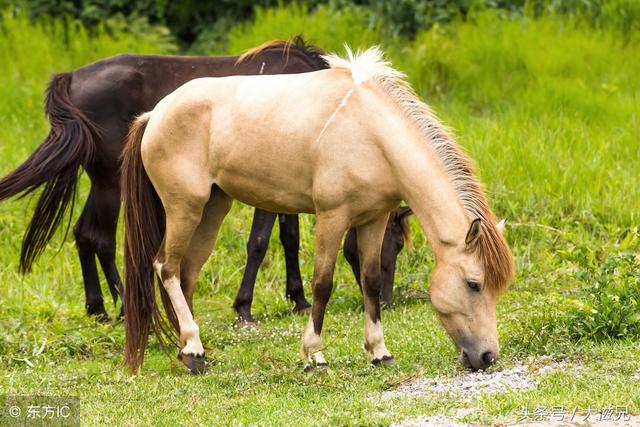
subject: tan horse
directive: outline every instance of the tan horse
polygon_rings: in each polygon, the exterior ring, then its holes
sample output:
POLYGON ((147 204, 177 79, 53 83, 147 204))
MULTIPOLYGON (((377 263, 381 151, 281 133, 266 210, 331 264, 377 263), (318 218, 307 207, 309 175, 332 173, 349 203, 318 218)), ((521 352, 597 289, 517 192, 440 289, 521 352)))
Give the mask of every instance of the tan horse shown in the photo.
POLYGON ((325 57, 331 69, 305 74, 194 79, 160 101, 152 112, 140 116, 132 127, 123 158, 123 189, 126 227, 125 362, 136 372, 141 364, 151 328, 162 341, 172 341, 180 347, 179 357, 194 373, 204 369, 204 350, 186 293, 191 296, 199 271, 211 252, 220 226, 234 199, 273 212, 316 214, 312 312, 302 339, 302 353, 312 365, 325 366, 320 335, 326 306, 333 287, 333 271, 342 237, 350 225, 357 228, 365 311, 364 344, 374 365, 394 360, 384 344, 380 313, 380 250, 389 213, 403 200, 413 209, 435 251, 436 265, 429 294, 448 334, 461 351, 463 364, 474 369, 487 368, 498 356, 499 349, 496 320, 496 296, 507 286, 514 269, 511 254, 470 163, 426 104, 420 101, 398 72, 390 67, 376 47, 355 56, 349 52, 346 59, 331 55, 325 57), (179 332, 179 338, 156 306, 152 264, 163 285, 160 289, 167 314, 179 332))

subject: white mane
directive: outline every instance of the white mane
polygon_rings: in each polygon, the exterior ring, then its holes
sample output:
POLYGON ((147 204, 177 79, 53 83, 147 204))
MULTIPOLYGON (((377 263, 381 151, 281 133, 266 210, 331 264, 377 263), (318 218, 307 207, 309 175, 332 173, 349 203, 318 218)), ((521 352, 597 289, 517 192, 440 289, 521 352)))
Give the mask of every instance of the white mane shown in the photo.
POLYGON ((378 46, 374 46, 364 51, 353 52, 349 46, 345 45, 346 57, 341 57, 336 54, 331 54, 323 55, 323 59, 328 63, 330 68, 345 69, 351 70, 354 82, 358 84, 378 76, 384 76, 395 79, 404 79, 406 76, 401 72, 392 68, 391 63, 385 60, 383 53, 378 46))

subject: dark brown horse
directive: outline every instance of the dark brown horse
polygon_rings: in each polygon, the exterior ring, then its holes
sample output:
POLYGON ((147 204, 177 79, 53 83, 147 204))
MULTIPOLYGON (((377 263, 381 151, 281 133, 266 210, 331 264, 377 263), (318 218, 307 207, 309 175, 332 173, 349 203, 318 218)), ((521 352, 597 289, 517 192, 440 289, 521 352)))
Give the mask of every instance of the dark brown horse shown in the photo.
MULTIPOLYGON (((199 57, 120 55, 97 62, 67 73, 57 74, 52 78, 46 95, 45 110, 51 124, 50 133, 32 155, 20 166, 0 181, 0 201, 16 195, 26 196, 43 187, 23 240, 20 259, 20 270, 27 273, 66 216, 74 201, 80 167, 87 171, 91 182, 90 192, 81 215, 73 229, 82 269, 88 314, 97 316, 101 320, 108 320, 98 276, 96 257, 100 263, 115 303, 123 285, 115 262, 117 220, 120 208, 119 159, 129 124, 136 115, 153 108, 158 101, 184 83, 197 77, 260 74, 276 74, 308 72, 326 68, 320 50, 308 45, 299 37, 289 42, 271 42, 250 51, 242 57, 199 57)), ((256 209, 248 246, 248 264, 234 307, 242 320, 251 320, 251 303, 256 272, 264 256, 276 214, 256 209)), ((280 215, 280 237, 285 250, 287 270, 287 295, 295 304, 295 310, 299 311, 310 307, 304 295, 298 262, 298 221, 296 215, 280 215)))

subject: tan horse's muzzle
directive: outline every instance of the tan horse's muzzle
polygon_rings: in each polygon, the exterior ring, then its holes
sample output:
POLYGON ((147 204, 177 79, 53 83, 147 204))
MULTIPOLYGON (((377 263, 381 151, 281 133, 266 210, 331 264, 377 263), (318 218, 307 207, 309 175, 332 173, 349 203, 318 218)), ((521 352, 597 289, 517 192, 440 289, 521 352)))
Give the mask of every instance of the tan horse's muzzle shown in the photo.
POLYGON ((464 315, 449 315, 438 313, 446 332, 460 351, 460 356, 459 361, 465 367, 474 371, 487 369, 491 365, 496 362, 499 356, 499 343, 495 319, 495 315, 481 320, 471 321, 464 315))
POLYGON ((499 351, 497 348, 493 350, 485 348, 478 350, 472 348, 470 349, 462 349, 459 361, 465 367, 474 371, 487 369, 489 367, 499 358, 499 351))

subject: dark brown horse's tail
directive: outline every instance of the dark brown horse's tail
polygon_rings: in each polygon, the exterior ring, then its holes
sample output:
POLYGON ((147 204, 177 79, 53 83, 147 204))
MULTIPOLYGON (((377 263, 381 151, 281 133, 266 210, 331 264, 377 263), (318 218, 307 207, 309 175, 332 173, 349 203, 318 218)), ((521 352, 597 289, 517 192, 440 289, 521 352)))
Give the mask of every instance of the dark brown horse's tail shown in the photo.
POLYGON ((124 362, 136 373, 142 363, 150 331, 154 331, 163 346, 167 341, 177 343, 175 330, 176 318, 164 288, 160 286, 163 303, 173 327, 164 319, 157 306, 154 284, 155 274, 153 266, 154 258, 159 250, 165 232, 165 218, 163 206, 144 168, 141 157, 141 142, 149 117, 148 113, 137 118, 132 125, 122 155, 122 169, 121 188, 124 216, 125 237, 124 248, 125 287, 124 298, 125 320, 125 349, 124 362))
POLYGON ((31 155, 27 160, 11 173, 0 180, 0 201, 16 195, 25 196, 44 186, 23 239, 20 260, 20 271, 24 273, 30 271, 32 265, 51 239, 75 199, 79 168, 91 162, 99 129, 70 101, 69 90, 72 79, 72 73, 63 73, 53 76, 47 91, 45 103, 45 111, 51 124, 51 130, 43 142, 31 155))

